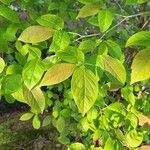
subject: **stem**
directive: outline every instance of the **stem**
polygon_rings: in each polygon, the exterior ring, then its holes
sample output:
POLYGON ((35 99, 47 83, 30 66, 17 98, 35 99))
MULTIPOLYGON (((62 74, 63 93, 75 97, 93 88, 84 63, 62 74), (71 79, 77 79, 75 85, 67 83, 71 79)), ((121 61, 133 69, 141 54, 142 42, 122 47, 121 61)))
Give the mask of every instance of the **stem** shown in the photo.
POLYGON ((143 15, 147 15, 150 14, 150 12, 144 12, 142 13, 135 14, 133 15, 125 16, 117 14, 114 15, 119 16, 125 18, 123 19, 118 23, 105 32, 103 33, 100 32, 98 33, 86 35, 82 35, 77 33, 72 32, 68 32, 68 33, 73 34, 78 36, 80 37, 76 39, 72 42, 77 42, 82 39, 85 38, 98 36, 102 34, 103 35, 99 38, 102 39, 105 35, 106 37, 107 32, 108 33, 117 27, 125 21, 125 20, 136 17, 143 15))

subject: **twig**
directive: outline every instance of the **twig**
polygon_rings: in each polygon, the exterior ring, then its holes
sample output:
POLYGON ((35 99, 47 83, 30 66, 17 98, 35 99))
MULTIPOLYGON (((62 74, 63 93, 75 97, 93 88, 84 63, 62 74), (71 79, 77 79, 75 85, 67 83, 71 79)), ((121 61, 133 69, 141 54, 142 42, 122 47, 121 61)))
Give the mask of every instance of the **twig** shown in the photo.
POLYGON ((127 20, 131 18, 137 17, 142 15, 146 15, 150 14, 150 12, 145 12, 136 14, 133 15, 125 16, 117 14, 116 15, 125 18, 123 19, 118 23, 105 32, 103 33, 100 32, 98 33, 86 35, 82 35, 78 33, 73 32, 69 32, 67 33, 73 34, 78 36, 80 37, 76 39, 72 42, 77 42, 82 39, 85 38, 98 36, 102 34, 103 35, 99 38, 101 39, 108 33, 117 27, 121 24, 126 20, 127 20))
POLYGON ((142 29, 146 28, 150 22, 150 18, 143 24, 142 29))

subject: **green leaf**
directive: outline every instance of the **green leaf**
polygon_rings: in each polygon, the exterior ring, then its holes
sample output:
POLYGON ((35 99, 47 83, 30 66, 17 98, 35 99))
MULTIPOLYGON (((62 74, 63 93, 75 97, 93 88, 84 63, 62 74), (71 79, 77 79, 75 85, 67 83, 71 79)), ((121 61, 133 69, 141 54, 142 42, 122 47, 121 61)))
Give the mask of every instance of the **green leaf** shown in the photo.
POLYGON ((26 113, 24 114, 20 117, 20 118, 21 121, 25 121, 30 120, 33 116, 35 114, 31 113, 26 113))
POLYGON ((31 108, 31 111, 36 114, 43 113, 45 106, 45 98, 43 93, 39 87, 37 87, 33 89, 30 91, 29 90, 29 89, 24 86, 23 91, 24 96, 28 104, 31 108))
POLYGON ((126 134, 126 141, 128 145, 129 146, 135 148, 133 147, 137 147, 142 143, 143 139, 143 134, 141 133, 139 133, 134 129, 130 131, 126 134))
POLYGON ((60 137, 58 137, 58 141, 62 144, 67 145, 70 143, 70 139, 66 136, 64 135, 60 135, 60 137))
POLYGON ((41 61, 42 60, 36 59, 34 59, 28 62, 27 63, 24 68, 23 70, 22 77, 23 75, 23 80, 25 84, 28 88, 30 90, 39 82, 44 72, 44 67, 41 61))
POLYGON ((118 102, 114 102, 116 103, 113 103, 106 107, 106 111, 107 109, 115 112, 123 115, 124 116, 126 116, 126 111, 125 107, 122 103, 118 102))
MULTIPOLYGON (((28 57, 28 61, 34 59, 40 59, 41 57, 42 52, 41 51, 40 49, 32 46, 29 46, 28 49, 29 54, 28 57)), ((42 64, 42 63, 41 62, 41 64, 42 64)))
POLYGON ((114 79, 111 79, 110 75, 111 75, 118 81, 123 84, 125 83, 126 79, 126 71, 124 67, 120 61, 111 57, 107 55, 108 56, 103 56, 104 60, 104 68, 108 76, 112 81, 113 83, 114 79))
POLYGON ((127 40, 126 47, 129 46, 139 46, 150 47, 150 31, 141 31, 137 33, 136 33, 133 35, 127 40))
POLYGON ((132 67, 131 78, 131 84, 136 83, 134 82, 145 80, 149 78, 150 78, 150 49, 143 49, 145 50, 141 50, 135 57, 132 64, 131 69, 132 67))
POLYGON ((120 60, 122 59, 122 52, 120 46, 115 42, 111 40, 107 40, 106 42, 109 54, 113 57, 116 58, 120 60))
POLYGON ((37 26, 37 25, 35 26, 31 26, 25 29, 22 33, 18 39, 19 40, 25 43, 36 43, 44 41, 50 38, 51 36, 52 38, 53 30, 48 27, 37 26))
POLYGON ((93 4, 87 4, 81 8, 77 17, 77 19, 80 18, 84 18, 89 16, 93 16, 97 14, 98 13, 100 8, 99 5, 93 4))
POLYGON ((134 106, 135 102, 135 97, 133 93, 133 87, 131 86, 127 86, 121 89, 121 91, 122 97, 133 106, 134 106))
POLYGON ((79 142, 71 144, 68 148, 68 150, 86 150, 86 147, 81 143, 77 143, 79 142))
POLYGON ((63 117, 59 117, 57 121, 56 122, 56 127, 57 129, 60 133, 64 131, 62 130, 64 130, 66 126, 65 119, 63 117))
POLYGON ((32 124, 35 129, 39 129, 41 125, 40 119, 39 119, 38 115, 35 115, 33 119, 32 124))
POLYGON ((16 34, 18 29, 18 25, 14 24, 10 24, 7 28, 7 29, 3 36, 4 36, 4 40, 5 39, 8 41, 15 41, 16 39, 16 34))
POLYGON ((22 66, 18 64, 13 64, 8 66, 7 67, 6 74, 21 74, 22 72, 22 66))
POLYGON ((22 83, 22 78, 20 74, 11 74, 13 75, 9 75, 5 76, 2 82, 2 88, 5 94, 10 94, 15 92, 21 87, 22 83))
POLYGON ((5 63, 3 59, 3 58, 0 57, 0 73, 2 73, 2 71, 3 71, 5 67, 5 63))
POLYGON ((2 5, 0 5, 0 15, 4 17, 10 21, 15 23, 19 23, 20 21, 18 16, 17 13, 9 8, 2 5))
POLYGON ((75 68, 75 65, 74 64, 60 63, 62 64, 57 64, 51 67, 45 74, 43 78, 43 79, 40 84, 41 86, 52 85, 57 84, 69 78, 72 74, 75 68))
POLYGON ((51 122, 51 116, 46 116, 43 121, 42 126, 48 126, 51 122))
POLYGON ((112 13, 107 9, 103 10, 100 10, 98 14, 98 19, 99 27, 101 32, 104 32, 111 26, 113 19, 112 13))
POLYGON ((61 50, 63 50, 67 47, 68 47, 70 42, 70 38, 67 32, 61 31, 57 31, 54 33, 53 40, 53 41, 50 47, 49 52, 54 51, 52 52, 57 52, 61 50))
POLYGON ((56 15, 52 14, 45 14, 47 15, 43 15, 36 19, 36 20, 41 26, 50 27, 50 28, 59 30, 63 29, 64 25, 63 19, 56 15))
POLYGON ((115 145, 115 141, 109 137, 106 142, 104 148, 104 150, 115 150, 114 145, 115 145))
POLYGON ((75 64, 79 64, 84 62, 84 56, 83 52, 78 49, 78 48, 71 46, 68 47, 64 50, 58 52, 57 55, 59 58, 60 56, 60 59, 66 62, 72 63, 75 64))
POLYGON ((26 102, 25 98, 23 94, 23 90, 22 85, 17 91, 11 94, 16 100, 22 103, 26 103, 27 105, 27 100, 26 102))
POLYGON ((87 53, 92 51, 98 46, 98 42, 97 44, 96 40, 90 40, 92 39, 88 40, 85 40, 80 43, 79 48, 81 50, 85 53, 87 53))
POLYGON ((126 122, 125 120, 126 124, 128 120, 130 123, 130 127, 131 125, 134 129, 137 128, 138 123, 138 119, 136 115, 133 113, 129 112, 126 116, 126 122))
POLYGON ((83 66, 78 68, 77 68, 74 73, 72 79, 71 84, 71 88, 73 96, 73 97, 78 108, 80 113, 82 113, 82 115, 86 115, 84 114, 92 107, 96 100, 98 95, 98 82, 96 77, 93 73, 93 72, 83 66))

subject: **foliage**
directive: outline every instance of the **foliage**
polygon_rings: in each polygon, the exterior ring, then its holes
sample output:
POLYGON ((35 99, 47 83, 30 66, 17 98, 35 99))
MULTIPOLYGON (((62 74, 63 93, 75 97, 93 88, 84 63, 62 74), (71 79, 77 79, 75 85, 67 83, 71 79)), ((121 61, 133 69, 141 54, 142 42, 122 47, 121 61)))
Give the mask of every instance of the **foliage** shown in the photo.
POLYGON ((0 0, 0 23, 1 27, 0 34, 0 56, 0 94, 7 102, 12 103, 16 100, 30 106, 30 111, 22 115, 20 120, 25 121, 32 119, 33 128, 38 129, 42 126, 53 125, 60 133, 58 141, 68 147, 68 150, 82 150, 86 149, 97 150, 122 150, 123 148, 134 149, 138 147, 143 143, 149 143, 150 111, 150 95, 149 81, 150 75, 150 42, 149 19, 150 13, 149 8, 150 6, 147 0, 139 0, 113 1, 109 0, 105 1, 101 0, 78 0, 74 1, 68 0, 32 0, 24 0, 20 1, 14 0, 9 1, 5 0, 0 0), (42 114, 48 112, 48 115, 42 120, 42 114))

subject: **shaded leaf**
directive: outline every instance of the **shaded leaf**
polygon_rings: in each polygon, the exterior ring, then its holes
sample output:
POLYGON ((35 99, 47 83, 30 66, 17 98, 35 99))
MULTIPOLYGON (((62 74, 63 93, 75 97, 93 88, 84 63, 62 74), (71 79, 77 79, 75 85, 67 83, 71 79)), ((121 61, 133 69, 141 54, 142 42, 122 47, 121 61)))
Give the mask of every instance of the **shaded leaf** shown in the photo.
POLYGON ((15 23, 19 23, 20 21, 18 16, 17 13, 9 8, 2 5, 0 5, 0 15, 4 17, 10 21, 15 23))
POLYGON ((20 74, 11 74, 13 75, 9 75, 5 76, 2 82, 2 88, 5 94, 10 94, 15 92, 21 87, 22 83, 22 78, 20 74))
POLYGON ((63 19, 56 15, 52 14, 45 14, 47 15, 43 15, 38 18, 37 19, 36 21, 42 26, 49 27, 53 29, 57 29, 58 30, 62 29, 64 26, 64 24, 63 19))
POLYGON ((58 58, 59 56, 63 61, 76 64, 80 63, 79 64, 84 62, 84 56, 83 52, 78 49, 78 48, 71 46, 67 47, 67 48, 63 50, 58 52, 57 54, 58 58))

